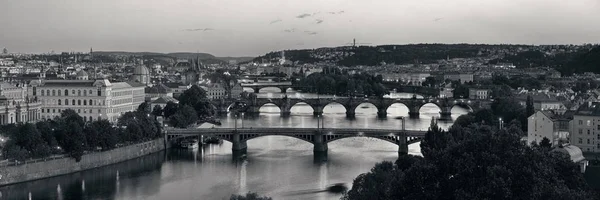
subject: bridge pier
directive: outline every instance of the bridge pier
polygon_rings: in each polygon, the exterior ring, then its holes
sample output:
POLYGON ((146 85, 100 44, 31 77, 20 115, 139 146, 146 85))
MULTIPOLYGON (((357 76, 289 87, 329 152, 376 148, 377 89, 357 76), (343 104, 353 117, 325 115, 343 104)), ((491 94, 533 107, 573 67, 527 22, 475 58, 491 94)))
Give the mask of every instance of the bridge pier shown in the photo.
POLYGON ((323 108, 324 110, 323 106, 312 106, 313 111, 313 115, 316 117, 318 116, 322 116, 323 112, 323 108))
POLYGON ((347 109, 346 112, 346 117, 351 119, 355 118, 356 114, 355 115, 355 110, 353 109, 347 109))
POLYGON ((283 110, 282 109, 280 113, 281 117, 289 117, 291 115, 291 111, 287 110, 288 111, 283 110))
POLYGON ((420 114, 417 110, 417 112, 411 111, 409 111, 409 117, 412 118, 419 118, 420 114))
POLYGON ((255 87, 251 88, 253 89, 253 93, 258 94, 260 89, 261 88, 255 87))
POLYGON ((377 116, 382 119, 387 118, 387 110, 382 109, 378 109, 377 116))
POLYGON ((408 154, 408 145, 407 138, 405 133, 404 133, 399 137, 398 146, 399 146, 398 153, 400 155, 404 155, 408 154))
POLYGON ((281 93, 285 94, 286 92, 287 94, 287 89, 289 88, 285 87, 280 87, 281 93))
POLYGON ((247 144, 245 140, 242 140, 240 134, 236 132, 234 132, 234 133, 232 136, 232 151, 234 155, 243 155, 247 153, 247 144))
POLYGON ((317 158, 321 161, 324 157, 326 159, 327 157, 328 147, 327 143, 324 138, 323 134, 320 132, 316 132, 318 133, 315 133, 313 141, 314 146, 313 151, 315 158, 317 158))
POLYGON ((442 112, 444 111, 440 112, 440 120, 451 120, 451 113, 449 112, 442 112))

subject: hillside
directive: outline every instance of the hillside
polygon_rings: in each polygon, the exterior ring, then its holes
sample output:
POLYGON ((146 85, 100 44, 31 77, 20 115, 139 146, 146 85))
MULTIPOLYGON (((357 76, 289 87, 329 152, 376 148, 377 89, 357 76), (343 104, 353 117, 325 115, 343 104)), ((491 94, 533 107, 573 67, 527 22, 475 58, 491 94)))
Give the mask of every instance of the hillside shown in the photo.
MULTIPOLYGON (((312 63, 322 61, 330 61, 338 64, 347 66, 362 65, 378 65, 383 62, 388 63, 402 64, 423 63, 432 63, 448 57, 453 58, 463 58, 483 56, 491 54, 487 49, 498 49, 496 48, 515 49, 526 46, 522 45, 492 45, 470 44, 411 44, 407 45, 390 45, 370 46, 325 48, 315 49, 289 50, 284 51, 287 59, 301 63, 312 63)), ((281 52, 270 52, 263 56, 260 56, 254 59, 255 62, 270 61, 276 61, 280 56, 281 52)))
POLYGON ((215 57, 214 55, 206 53, 179 52, 168 53, 146 52, 136 52, 114 51, 98 51, 93 53, 96 55, 105 56, 138 56, 148 58, 157 58, 155 57, 169 58, 174 60, 179 59, 194 59, 198 58, 206 64, 226 64, 231 60, 235 60, 238 62, 243 62, 248 61, 253 59, 253 57, 215 57))

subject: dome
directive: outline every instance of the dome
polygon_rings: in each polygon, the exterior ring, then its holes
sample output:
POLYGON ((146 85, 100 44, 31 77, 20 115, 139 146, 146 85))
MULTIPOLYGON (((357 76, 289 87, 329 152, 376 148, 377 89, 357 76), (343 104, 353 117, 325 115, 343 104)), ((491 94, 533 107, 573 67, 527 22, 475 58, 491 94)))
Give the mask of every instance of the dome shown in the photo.
POLYGON ((79 80, 88 80, 88 74, 85 70, 81 70, 77 72, 76 75, 76 79, 79 80))
POLYGON ((560 146, 551 151, 563 153, 569 156, 573 162, 579 162, 585 160, 582 151, 579 147, 566 144, 568 145, 560 146))
POLYGON ((77 72, 76 75, 78 77, 89 76, 87 72, 85 70, 81 70, 77 72))
POLYGON ((134 69, 133 74, 136 75, 150 75, 150 73, 147 67, 146 67, 142 65, 138 66, 134 69))

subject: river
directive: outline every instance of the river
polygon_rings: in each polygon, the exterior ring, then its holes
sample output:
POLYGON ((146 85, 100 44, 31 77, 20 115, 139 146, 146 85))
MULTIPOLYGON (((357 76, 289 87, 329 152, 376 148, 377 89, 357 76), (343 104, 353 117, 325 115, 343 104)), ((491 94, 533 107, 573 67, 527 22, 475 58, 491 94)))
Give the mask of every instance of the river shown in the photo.
MULTIPOLYGON (((121 200, 138 199, 202 199, 228 199, 231 194, 240 194, 250 191, 280 199, 311 199, 320 200, 339 199, 340 195, 318 192, 335 183, 345 183, 350 186, 355 177, 370 170, 374 164, 385 160, 394 161, 397 157, 398 146, 385 141, 369 138, 346 138, 329 143, 328 160, 324 162, 314 162, 311 144, 298 139, 281 136, 266 136, 248 141, 248 154, 245 160, 233 160, 231 154, 231 143, 225 142, 220 145, 208 145, 195 150, 184 150, 174 149, 117 164, 83 172, 2 187, 0 189, 0 199, 117 199, 121 200)), ((376 119, 376 108, 368 104, 359 106, 356 111, 356 120, 346 120, 344 107, 338 104, 330 104, 324 110, 323 122, 326 128, 341 127, 368 128, 401 128, 402 122, 396 116, 408 116, 408 108, 400 104, 394 104, 388 110, 388 119, 376 119)), ((240 127, 317 127, 317 119, 312 116, 312 110, 309 105, 299 104, 291 109, 292 115, 287 118, 280 118, 278 108, 273 105, 266 105, 261 108, 261 113, 257 118, 235 120, 231 115, 221 119, 222 127, 240 127)), ((422 106, 420 119, 406 119, 406 129, 415 130, 425 130, 429 127, 432 117, 439 117, 439 108, 431 104, 422 106)), ((462 108, 455 107, 452 111, 452 119, 468 112, 462 108)), ((420 155, 419 143, 408 146, 410 154, 420 155)), ((449 127, 453 121, 441 121, 437 123, 443 128, 449 127)), ((259 97, 282 95, 269 93, 259 95, 259 97)), ((410 97, 410 94, 393 94, 393 95, 410 97)), ((313 95, 305 94, 305 99, 313 95)))

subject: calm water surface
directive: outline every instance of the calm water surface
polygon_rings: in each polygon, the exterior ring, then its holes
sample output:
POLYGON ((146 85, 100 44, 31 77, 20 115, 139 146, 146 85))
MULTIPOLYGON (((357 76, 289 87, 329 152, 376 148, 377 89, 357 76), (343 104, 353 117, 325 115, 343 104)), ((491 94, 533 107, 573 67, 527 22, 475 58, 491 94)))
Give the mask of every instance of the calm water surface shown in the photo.
MULTIPOLYGON (((238 194, 252 191, 279 199, 315 199, 320 200, 339 199, 339 195, 317 192, 334 183, 346 183, 350 185, 356 176, 369 170, 375 163, 387 160, 392 161, 396 159, 398 147, 385 141, 369 138, 346 138, 329 143, 328 161, 324 162, 315 162, 313 158, 312 144, 293 138, 281 136, 266 136, 248 141, 248 157, 244 160, 233 159, 231 153, 231 143, 225 142, 220 145, 208 145, 195 150, 184 150, 174 149, 110 166, 68 175, 8 186, 0 188, 0 199, 191 199, 228 199, 231 194, 238 194)), ((388 118, 383 120, 376 118, 377 109, 372 105, 368 104, 359 106, 356 111, 356 120, 346 120, 344 107, 338 104, 330 104, 325 108, 323 120, 326 127, 385 128, 401 128, 402 121, 394 118, 398 116, 408 116, 408 109, 401 104, 394 104, 388 110, 388 118)), ((298 104, 292 108, 292 116, 285 118, 279 117, 279 109, 272 105, 263 106, 259 117, 252 119, 236 120, 230 116, 222 118, 223 127, 234 127, 237 122, 237 127, 317 127, 317 120, 312 115, 312 109, 307 105, 298 104)), ((434 105, 425 105, 421 110, 420 119, 406 119, 406 128, 413 130, 425 130, 429 127, 432 117, 439 117, 439 109, 434 105)), ((420 155, 420 149, 417 143, 409 146, 410 154, 420 155)), ((453 108, 453 119, 468 111, 461 108, 453 108)), ((438 122, 441 127, 450 127, 452 121, 438 122)), ((260 97, 281 95, 280 94, 260 94, 260 97)), ((411 94, 391 94, 410 98, 411 94)), ((311 94, 297 94, 307 96, 311 94)))

